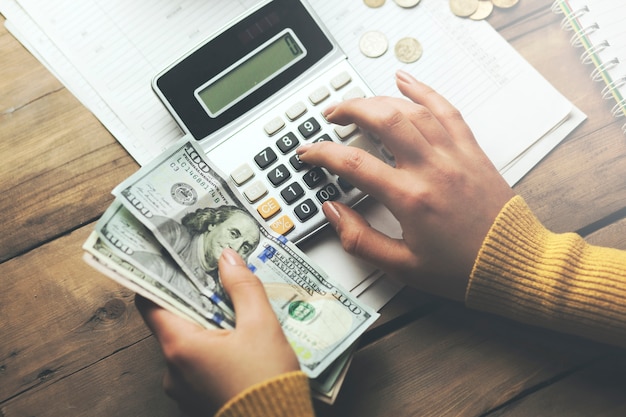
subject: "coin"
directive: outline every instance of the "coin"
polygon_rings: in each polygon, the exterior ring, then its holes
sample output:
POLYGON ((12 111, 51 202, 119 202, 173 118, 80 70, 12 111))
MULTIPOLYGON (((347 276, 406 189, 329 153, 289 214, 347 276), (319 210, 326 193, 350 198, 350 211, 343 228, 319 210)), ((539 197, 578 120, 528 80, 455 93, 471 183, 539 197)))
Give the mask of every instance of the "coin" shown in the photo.
POLYGON ((492 0, 494 6, 501 8, 509 8, 515 6, 518 2, 520 0, 492 0))
POLYGON ((385 2, 385 0, 364 0, 364 2, 368 7, 373 8, 377 8, 382 6, 385 2))
POLYGON ((450 9, 456 16, 463 17, 468 17, 474 13, 478 8, 479 0, 449 0, 450 9))
POLYGON ((478 9, 473 14, 469 16, 470 19, 475 20, 482 20, 488 17, 492 13, 493 9, 493 4, 491 0, 480 0, 479 2, 478 9))
POLYGON ((394 51, 397 58, 402 62, 407 63, 411 63, 416 61, 422 56, 423 50, 421 43, 417 39, 410 37, 406 37, 399 40, 394 47, 394 51))
POLYGON ((368 31, 363 34, 360 39, 359 43, 359 47, 361 51, 364 55, 368 57, 375 58, 380 56, 384 54, 387 50, 388 46, 388 42, 386 36, 382 33, 378 31, 368 31))
POLYGON ((394 0, 397 5, 404 8, 411 8, 416 6, 420 1, 421 0, 394 0))

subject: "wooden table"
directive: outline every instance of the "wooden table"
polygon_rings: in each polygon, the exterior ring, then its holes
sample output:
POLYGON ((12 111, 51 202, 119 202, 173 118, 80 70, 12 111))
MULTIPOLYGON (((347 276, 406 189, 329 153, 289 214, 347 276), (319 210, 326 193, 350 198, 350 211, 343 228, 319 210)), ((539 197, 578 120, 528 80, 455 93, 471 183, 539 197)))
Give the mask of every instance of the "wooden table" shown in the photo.
MULTIPOLYGON (((164 365, 157 345, 134 308, 132 293, 90 269, 81 259, 81 245, 111 200, 110 190, 139 167, 96 118, 2 27, 0 31, 0 123, 2 232, 0 238, 0 416, 180 416, 176 405, 161 392, 164 365)), ((375 416, 391 415, 446 416, 626 415, 626 356, 625 351, 466 310, 463 306, 405 290, 382 310, 382 319, 364 338, 335 406, 316 404, 319 416, 375 416)), ((514 9, 496 11, 489 19, 496 29, 560 91, 588 115, 588 119, 515 187, 549 228, 555 231, 578 231, 592 242, 626 249, 626 138, 620 132, 621 123, 609 117, 612 104, 600 98, 601 86, 589 80, 590 69, 578 61, 579 52, 568 45, 570 35, 559 28, 560 17, 551 13, 548 0, 522 0, 514 9)))

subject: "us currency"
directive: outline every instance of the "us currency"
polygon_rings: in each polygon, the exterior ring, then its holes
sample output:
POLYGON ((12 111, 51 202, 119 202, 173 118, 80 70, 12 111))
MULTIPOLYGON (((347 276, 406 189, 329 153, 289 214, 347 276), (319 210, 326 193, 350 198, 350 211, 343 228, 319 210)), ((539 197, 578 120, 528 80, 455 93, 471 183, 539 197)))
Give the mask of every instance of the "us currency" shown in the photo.
POLYGON ((96 225, 96 232, 108 247, 111 252, 143 273, 147 279, 174 294, 188 305, 192 307, 208 321, 220 327, 229 328, 234 328, 234 316, 228 316, 199 289, 173 260, 169 254, 162 247, 147 228, 132 215, 117 199, 105 212, 96 225))
POLYGON ((164 308, 180 316, 191 320, 206 328, 217 328, 216 324, 208 320, 199 312, 176 294, 160 284, 158 280, 153 279, 128 262, 115 255, 114 251, 93 231, 82 247, 86 252, 83 257, 85 261, 95 269, 136 293, 154 302, 164 308))
MULTIPOLYGON (((232 305, 219 281, 217 263, 222 249, 227 245, 238 251, 244 260, 259 243, 258 224, 243 207, 222 178, 205 161, 204 153, 188 142, 175 147, 174 152, 166 152, 123 182, 112 191, 115 196, 152 234, 199 290, 222 310, 226 316, 234 317, 232 305), (230 241, 228 234, 236 235, 234 241, 230 241)), ((165 274, 170 272, 165 265, 161 267, 165 274)))
POLYGON ((332 282, 324 271, 315 264, 291 242, 266 230, 255 216, 248 212, 216 168, 212 166, 201 149, 191 140, 183 140, 152 163, 142 168, 113 191, 116 196, 129 212, 148 228, 181 268, 199 287, 206 286, 218 304, 229 302, 217 276, 216 260, 226 245, 238 251, 247 262, 249 267, 262 281, 271 304, 287 338, 293 347, 303 370, 311 378, 317 377, 357 339, 378 318, 378 313, 357 301, 351 294, 332 282), (231 215, 198 228, 190 219, 223 209, 231 215))

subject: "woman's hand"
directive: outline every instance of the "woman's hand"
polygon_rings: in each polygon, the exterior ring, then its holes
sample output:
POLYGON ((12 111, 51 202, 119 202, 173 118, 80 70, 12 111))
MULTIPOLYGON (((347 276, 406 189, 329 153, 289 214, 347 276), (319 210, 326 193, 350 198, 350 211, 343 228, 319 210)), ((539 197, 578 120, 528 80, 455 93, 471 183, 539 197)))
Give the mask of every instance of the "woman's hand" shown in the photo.
POLYGON ((163 384, 167 394, 177 401, 182 409, 189 415, 211 415, 230 399, 251 386, 284 373, 301 369, 296 356, 286 339, 268 300, 262 284, 249 270, 236 252, 228 248, 223 251, 219 261, 220 278, 233 303, 237 318, 235 331, 206 329, 161 308, 141 297, 136 297, 136 305, 161 346, 168 368, 163 384))
POLYGON ((336 230, 346 251, 370 261, 416 288, 462 301, 471 269, 483 240, 498 213, 514 193, 482 151, 458 110, 433 90, 400 70, 396 77, 398 88, 410 100, 382 97, 349 100, 326 110, 325 115, 330 122, 341 124, 355 123, 380 139, 395 157, 396 167, 391 167, 363 150, 328 142, 301 146, 297 151, 302 161, 312 165, 323 166, 372 196, 386 206, 400 222, 403 232, 403 239, 393 239, 370 227, 362 217, 347 206, 334 202, 324 204, 323 209, 330 223, 336 230))

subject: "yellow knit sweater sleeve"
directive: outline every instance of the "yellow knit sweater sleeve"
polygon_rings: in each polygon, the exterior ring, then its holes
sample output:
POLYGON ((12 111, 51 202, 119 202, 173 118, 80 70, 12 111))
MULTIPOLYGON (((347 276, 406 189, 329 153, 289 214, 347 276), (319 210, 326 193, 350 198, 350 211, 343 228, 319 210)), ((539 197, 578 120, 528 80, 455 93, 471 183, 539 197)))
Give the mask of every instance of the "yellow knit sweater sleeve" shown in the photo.
POLYGON ((515 196, 501 211, 484 241, 472 271, 466 293, 466 303, 468 307, 490 312, 523 322, 585 337, 607 343, 626 347, 626 251, 589 245, 578 235, 573 233, 559 234, 553 233, 542 226, 521 197, 515 196))
POLYGON ((314 416, 308 377, 301 370, 284 374, 251 387, 232 399, 219 410, 215 417, 310 417, 314 416))

